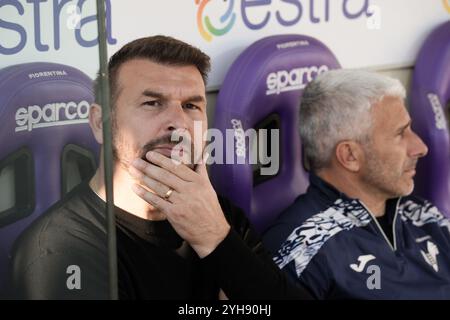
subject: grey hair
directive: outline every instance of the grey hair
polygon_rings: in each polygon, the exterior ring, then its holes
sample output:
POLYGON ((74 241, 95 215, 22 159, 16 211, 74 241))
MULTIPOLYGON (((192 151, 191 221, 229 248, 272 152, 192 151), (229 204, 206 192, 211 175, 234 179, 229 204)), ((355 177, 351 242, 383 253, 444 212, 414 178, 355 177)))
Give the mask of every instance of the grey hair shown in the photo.
POLYGON ((373 105, 381 100, 386 96, 405 98, 405 89, 399 80, 372 72, 360 70, 341 70, 333 70, 323 73, 307 85, 303 93, 299 113, 299 129, 305 155, 306 164, 309 169, 316 171, 329 165, 336 146, 341 140, 355 140, 363 143, 369 141, 372 123, 370 111, 373 105))

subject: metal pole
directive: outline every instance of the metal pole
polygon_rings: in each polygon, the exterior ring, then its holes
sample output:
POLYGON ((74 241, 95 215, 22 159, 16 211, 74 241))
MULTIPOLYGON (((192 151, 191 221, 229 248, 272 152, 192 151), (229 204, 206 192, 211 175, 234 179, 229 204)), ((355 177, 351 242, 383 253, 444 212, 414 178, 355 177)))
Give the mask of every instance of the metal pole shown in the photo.
POLYGON ((101 100, 103 129, 103 140, 104 170, 106 193, 106 200, 107 232, 109 281, 109 295, 111 300, 118 300, 118 283, 117 260, 116 237, 116 231, 114 210, 113 187, 112 179, 113 175, 112 149, 111 120, 110 93, 107 62, 108 61, 107 46, 106 23, 106 17, 105 4, 104 0, 97 0, 97 12, 98 34, 99 51, 101 100))

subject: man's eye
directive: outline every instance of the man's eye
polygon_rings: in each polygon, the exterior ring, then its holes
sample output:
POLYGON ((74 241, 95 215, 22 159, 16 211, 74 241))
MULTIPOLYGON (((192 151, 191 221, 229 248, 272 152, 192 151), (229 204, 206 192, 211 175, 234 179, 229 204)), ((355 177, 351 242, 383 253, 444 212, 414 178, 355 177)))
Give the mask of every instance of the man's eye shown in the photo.
POLYGON ((149 100, 151 101, 146 101, 141 105, 148 106, 157 107, 163 105, 159 102, 161 101, 155 100, 149 100))
POLYGON ((402 138, 405 136, 406 132, 406 130, 401 130, 403 131, 400 131, 398 135, 402 138))
POLYGON ((193 104, 189 103, 188 103, 184 105, 184 108, 189 109, 195 110, 199 110, 201 109, 197 106, 193 104))
POLYGON ((411 130, 411 126, 408 126, 408 127, 404 129, 401 133, 402 138, 403 137, 407 135, 411 132, 412 128, 411 130))

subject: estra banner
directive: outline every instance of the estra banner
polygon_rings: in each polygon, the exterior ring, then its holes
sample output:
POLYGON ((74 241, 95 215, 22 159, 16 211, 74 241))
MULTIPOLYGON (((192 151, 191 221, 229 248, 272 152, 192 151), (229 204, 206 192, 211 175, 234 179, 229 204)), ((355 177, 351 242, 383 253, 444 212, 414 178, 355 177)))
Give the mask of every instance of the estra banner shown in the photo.
MULTIPOLYGON (((450 19, 450 0, 105 0, 107 12, 107 23, 109 54, 111 55, 124 44, 136 38, 159 34, 173 36, 197 46, 211 56, 213 66, 208 87, 211 90, 219 88, 227 70, 236 57, 253 42, 266 36, 278 34, 302 34, 312 36, 323 42, 332 50, 344 68, 392 68, 413 65, 418 49, 429 32, 439 24, 450 19)), ((39 61, 63 63, 74 66, 94 78, 98 68, 98 45, 95 0, 0 0, 0 68, 19 63, 39 61)))

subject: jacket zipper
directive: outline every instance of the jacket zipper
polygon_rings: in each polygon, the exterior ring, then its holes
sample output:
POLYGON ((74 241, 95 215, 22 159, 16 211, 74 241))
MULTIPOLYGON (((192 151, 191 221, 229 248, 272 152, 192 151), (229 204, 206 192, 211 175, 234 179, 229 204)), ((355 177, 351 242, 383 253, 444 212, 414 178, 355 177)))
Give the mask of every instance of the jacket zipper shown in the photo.
POLYGON ((372 213, 365 205, 362 201, 359 201, 361 204, 366 210, 370 215, 374 221, 384 238, 392 250, 392 251, 396 251, 397 249, 396 235, 395 226, 397 218, 398 210, 398 206, 401 198, 400 197, 397 201, 396 205, 394 218, 392 227, 394 244, 392 246, 392 244, 389 240, 384 231, 378 222, 376 218, 372 213))

